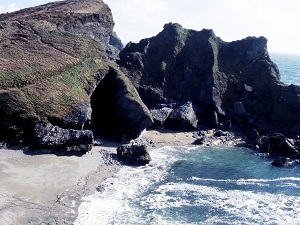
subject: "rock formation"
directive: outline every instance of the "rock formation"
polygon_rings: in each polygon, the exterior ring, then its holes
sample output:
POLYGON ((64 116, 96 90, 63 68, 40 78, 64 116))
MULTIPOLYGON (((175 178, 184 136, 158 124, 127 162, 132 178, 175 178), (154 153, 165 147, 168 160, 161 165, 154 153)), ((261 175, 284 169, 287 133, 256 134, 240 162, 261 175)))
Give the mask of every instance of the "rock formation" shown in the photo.
POLYGON ((248 37, 240 41, 224 42, 211 30, 205 29, 199 31, 184 29, 181 25, 170 23, 155 37, 144 39, 137 43, 129 43, 124 49, 120 40, 113 31, 114 23, 110 8, 101 0, 67 0, 0 15, 0 140, 43 148, 62 148, 68 151, 89 151, 93 142, 93 133, 89 129, 102 136, 113 138, 121 142, 126 142, 139 136, 142 131, 153 123, 153 116, 156 126, 164 126, 177 130, 190 130, 197 129, 197 125, 205 125, 229 131, 233 125, 249 131, 256 129, 251 136, 252 146, 257 146, 263 151, 294 158, 299 157, 300 147, 299 140, 294 139, 300 131, 300 87, 295 85, 286 85, 281 82, 277 67, 271 60, 267 51, 267 39, 263 37, 248 37), (275 131, 282 132, 283 136, 273 135, 275 131))
POLYGON ((222 123, 229 120, 246 128, 256 128, 261 132, 267 132, 273 129, 279 130, 288 128, 290 131, 299 132, 300 118, 300 87, 293 85, 288 86, 280 82, 279 72, 276 65, 271 61, 267 51, 267 39, 263 37, 249 37, 239 41, 225 42, 215 35, 213 31, 205 29, 199 31, 184 29, 181 25, 171 23, 165 25, 163 30, 155 37, 144 39, 137 43, 129 43, 120 54, 120 64, 127 75, 137 89, 142 99, 150 109, 165 99, 172 99, 178 101, 191 101, 196 111, 199 121, 208 124, 222 123))
MULTIPOLYGON (((95 89, 110 72, 112 67, 118 67, 112 59, 117 58, 122 45, 113 31, 114 21, 109 7, 101 0, 68 0, 48 4, 0 15, 0 133, 0 139, 26 144, 32 140, 30 136, 36 124, 42 122, 65 129, 75 129, 79 130, 90 127, 92 112, 90 99, 95 89)), ((134 122, 134 118, 139 118, 137 131, 132 125, 130 135, 124 136, 123 139, 137 137, 140 131, 147 127, 152 120, 149 113, 128 80, 122 73, 118 72, 119 85, 123 84, 121 93, 128 93, 121 98, 131 107, 132 103, 137 111, 117 119, 120 123, 129 118, 134 122), (147 122, 143 123, 144 118, 147 122), (138 113, 142 113, 141 117, 138 113)), ((117 126, 121 124, 111 124, 117 126)))

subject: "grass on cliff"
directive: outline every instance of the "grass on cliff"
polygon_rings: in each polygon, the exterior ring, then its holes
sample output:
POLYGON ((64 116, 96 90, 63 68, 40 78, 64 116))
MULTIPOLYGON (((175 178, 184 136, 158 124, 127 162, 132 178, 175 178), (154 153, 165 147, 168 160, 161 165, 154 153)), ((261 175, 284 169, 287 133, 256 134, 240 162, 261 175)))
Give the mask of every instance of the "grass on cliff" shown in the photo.
POLYGON ((47 79, 45 79, 41 82, 26 86, 20 89, 26 95, 27 103, 31 105, 36 114, 40 116, 42 120, 46 120, 49 117, 65 117, 77 106, 85 103, 89 101, 89 90, 90 86, 99 76, 98 71, 107 67, 107 64, 100 60, 87 59, 79 63, 71 66, 61 71, 57 71, 55 75, 53 75, 47 79))

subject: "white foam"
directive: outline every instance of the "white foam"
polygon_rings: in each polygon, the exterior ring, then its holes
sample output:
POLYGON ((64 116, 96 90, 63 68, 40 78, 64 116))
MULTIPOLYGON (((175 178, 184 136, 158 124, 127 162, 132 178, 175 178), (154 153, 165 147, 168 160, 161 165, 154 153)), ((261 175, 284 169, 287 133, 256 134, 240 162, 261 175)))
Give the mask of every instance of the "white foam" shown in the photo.
MULTIPOLYGON (((102 187, 103 191, 87 197, 82 200, 84 200, 79 209, 79 215, 74 225, 120 224, 129 224, 124 221, 119 221, 122 214, 130 212, 134 215, 139 215, 141 212, 133 212, 133 208, 129 204, 132 199, 138 198, 139 194, 142 193, 152 185, 162 180, 167 173, 168 165, 177 159, 169 154, 173 151, 177 151, 173 148, 169 147, 165 147, 155 151, 155 154, 151 155, 152 159, 151 163, 146 166, 137 168, 133 167, 124 166, 116 175, 102 183, 102 187)), ((139 224, 146 221, 139 221, 139 218, 129 218, 135 222, 131 224, 139 224)), ((128 215, 124 215, 124 218, 128 218, 128 215)))
MULTIPOLYGON (((226 190, 216 187, 210 187, 203 184, 197 185, 184 182, 169 182, 163 183, 157 186, 157 184, 165 179, 171 164, 177 161, 182 149, 169 147, 165 147, 151 152, 152 161, 149 165, 142 167, 136 168, 124 166, 114 177, 107 179, 101 186, 103 191, 84 198, 79 210, 79 216, 74 225, 98 225, 109 224, 120 225, 153 224, 166 225, 168 224, 177 225, 194 224, 187 222, 185 218, 176 218, 175 222, 169 217, 161 213, 165 210, 172 209, 180 209, 193 206, 205 207, 209 208, 212 213, 203 218, 201 224, 283 224, 300 224, 299 214, 300 212, 300 197, 288 196, 281 193, 261 192, 257 192, 246 190, 226 190), (150 188, 149 194, 143 195, 150 188)), ((279 185, 300 188, 296 183, 300 181, 300 178, 294 177, 289 177, 274 179, 233 179, 223 180, 192 177, 190 180, 199 181, 232 183, 238 185, 250 185, 267 186, 279 181, 279 185)), ((184 150, 191 150, 187 148, 184 150)))
POLYGON ((151 207, 153 209, 160 209, 175 208, 193 206, 207 207, 214 211, 226 212, 226 217, 218 216, 218 218, 209 218, 202 223, 206 224, 210 224, 210 222, 219 223, 229 223, 231 217, 236 219, 229 224, 281 224, 300 224, 300 220, 299 216, 300 210, 300 197, 293 197, 280 194, 273 194, 261 192, 257 193, 250 191, 231 190, 227 191, 214 187, 202 186, 184 183, 169 183, 159 187, 155 192, 155 194, 151 194, 143 199, 143 205, 151 207), (191 198, 186 198, 183 196, 188 196, 191 198))

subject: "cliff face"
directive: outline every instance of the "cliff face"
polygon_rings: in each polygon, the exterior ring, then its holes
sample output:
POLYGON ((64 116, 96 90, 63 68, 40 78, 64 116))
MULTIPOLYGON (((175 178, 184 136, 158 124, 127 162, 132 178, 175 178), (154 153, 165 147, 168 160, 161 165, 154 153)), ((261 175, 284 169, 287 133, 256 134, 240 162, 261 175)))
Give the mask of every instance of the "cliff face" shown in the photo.
MULTIPOLYGON (((116 67, 114 60, 122 46, 113 32, 114 23, 110 8, 101 0, 67 0, 21 10, 17 12, 0 15, 0 126, 3 133, 1 137, 6 136, 8 130, 19 134, 37 122, 49 122, 63 128, 69 128, 82 129, 86 123, 90 123, 92 110, 90 103, 90 97, 97 86, 109 71, 110 66, 116 67)), ((141 101, 140 108, 146 108, 141 101)))
POLYGON ((146 104, 150 108, 163 101, 164 98, 180 101, 192 101, 198 117, 209 123, 209 118, 216 112, 221 121, 227 119, 235 119, 241 123, 250 123, 254 126, 272 126, 299 127, 299 87, 284 85, 279 79, 279 72, 276 65, 271 61, 267 51, 267 40, 263 37, 251 37, 238 41, 228 43, 223 41, 210 30, 197 31, 184 29, 180 24, 165 24, 164 30, 154 37, 142 40, 138 43, 129 43, 120 54, 120 64, 139 92, 141 97, 146 104), (234 102, 241 102, 247 113, 238 119, 234 111, 234 102))

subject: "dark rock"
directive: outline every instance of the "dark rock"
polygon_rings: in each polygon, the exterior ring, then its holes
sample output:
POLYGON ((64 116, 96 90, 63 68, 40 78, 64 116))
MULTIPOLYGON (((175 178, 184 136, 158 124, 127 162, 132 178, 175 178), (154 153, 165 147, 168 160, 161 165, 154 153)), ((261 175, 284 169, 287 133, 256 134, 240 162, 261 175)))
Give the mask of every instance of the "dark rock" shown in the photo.
POLYGON ((235 102, 234 105, 234 113, 239 116, 241 116, 245 114, 246 112, 246 111, 242 103, 240 102, 235 102))
POLYGON ((282 156, 291 157, 295 157, 299 155, 299 151, 298 150, 294 144, 293 140, 287 139, 285 139, 281 144, 279 148, 277 149, 276 153, 277 153, 282 156))
POLYGON ((144 129, 150 126, 153 122, 152 117, 148 109, 141 100, 137 92, 128 79, 124 75, 123 73, 114 68, 110 68, 109 72, 103 80, 98 85, 91 98, 91 103, 93 111, 92 114, 92 121, 93 131, 99 135, 114 139, 122 143, 129 141, 138 137, 144 129))
POLYGON ((166 127, 170 129, 180 130, 185 131, 191 131, 196 129, 198 121, 191 102, 188 102, 174 109, 173 110, 167 119, 165 123, 166 127))
POLYGON ((263 152, 269 152, 270 150, 270 142, 268 137, 266 136, 262 136, 261 138, 260 136, 259 145, 259 150, 263 152))
POLYGON ((255 129, 253 129, 247 136, 247 142, 251 145, 255 147, 255 146, 260 145, 260 136, 257 130, 255 129))
POLYGON ((218 115, 222 115, 233 120, 235 115, 239 116, 244 115, 246 111, 251 114, 251 118, 241 122, 240 126, 258 127, 260 131, 264 128, 270 130, 286 127, 300 127, 300 88, 294 85, 288 86, 280 82, 279 70, 271 60, 267 51, 267 39, 263 37, 248 37, 242 40, 231 42, 225 42, 216 36, 213 31, 206 29, 199 31, 185 29, 178 24, 165 24, 163 31, 154 37, 145 39, 137 43, 129 43, 120 54, 120 65, 139 92, 142 99, 147 106, 151 108, 165 98, 173 99, 177 101, 192 101, 199 120, 204 118, 209 125, 211 121, 211 113, 215 111, 218 115), (252 118, 262 118, 261 123, 252 118))
POLYGON ((219 137, 226 136, 228 135, 224 132, 220 130, 217 130, 214 134, 215 137, 219 137))
POLYGON ((273 166, 280 167, 286 167, 290 165, 291 163, 292 165, 292 160, 289 158, 281 157, 279 157, 273 161, 272 164, 273 166))
POLYGON ((223 129, 226 131, 230 130, 232 126, 231 120, 226 120, 223 125, 223 129))
POLYGON ((154 124, 152 124, 156 127, 161 127, 167 119, 173 110, 173 109, 165 107, 164 107, 160 109, 154 109, 150 110, 151 113, 153 118, 154 124))
POLYGON ((121 145, 121 146, 117 148, 117 154, 120 160, 127 164, 128 164, 135 166, 142 166, 148 164, 151 160, 150 154, 149 154, 147 145, 141 144, 129 144, 125 145, 121 145))
POLYGON ((198 138, 191 144, 196 145, 203 145, 205 141, 205 137, 200 137, 202 138, 198 138))
POLYGON ((62 152, 87 152, 91 150, 93 146, 93 134, 91 131, 85 130, 82 131, 70 129, 63 129, 52 125, 48 123, 38 123, 35 127, 33 133, 33 137, 34 143, 29 147, 32 149, 51 149, 56 150, 62 152))
POLYGON ((275 153, 281 156, 288 157, 295 157, 299 155, 299 152, 296 145, 295 144, 294 140, 290 139, 289 139, 284 135, 280 133, 275 133, 268 136, 268 137, 270 145, 270 151, 275 153))

